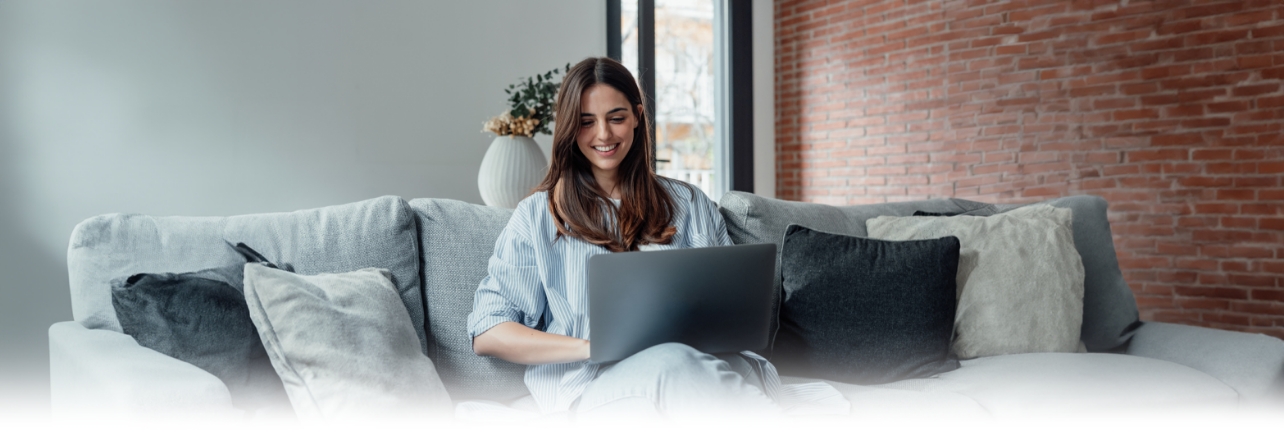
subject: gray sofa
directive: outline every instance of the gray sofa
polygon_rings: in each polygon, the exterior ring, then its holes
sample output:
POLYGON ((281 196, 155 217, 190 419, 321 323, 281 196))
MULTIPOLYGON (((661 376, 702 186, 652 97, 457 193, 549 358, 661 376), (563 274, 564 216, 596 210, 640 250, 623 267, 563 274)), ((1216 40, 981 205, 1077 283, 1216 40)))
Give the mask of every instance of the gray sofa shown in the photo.
MULTIPOLYGON (((475 289, 484 276, 494 242, 512 211, 441 199, 412 199, 387 196, 355 203, 294 212, 223 217, 159 217, 114 213, 90 218, 76 226, 69 241, 68 262, 74 321, 56 323, 50 329, 52 406, 55 414, 104 411, 124 414, 184 411, 240 417, 247 413, 233 408, 227 389, 218 378, 191 365, 143 347, 122 332, 112 305, 108 282, 113 278, 143 272, 185 272, 244 262, 224 241, 244 242, 274 261, 292 264, 298 273, 341 272, 370 266, 390 269, 427 355, 431 358, 455 402, 476 401, 520 407, 531 402, 522 381, 523 366, 474 355, 465 325, 475 289)), ((1086 270, 1083 339, 1089 353, 1008 355, 963 361, 963 368, 934 377, 874 386, 860 386, 831 382, 852 404, 852 414, 938 411, 956 416, 1012 417, 1032 413, 1182 406, 1232 409, 1247 403, 1264 403, 1284 397, 1284 341, 1267 336, 1137 320, 1136 305, 1118 270, 1102 199, 1081 195, 1048 202, 1075 211, 1075 244, 1083 256, 1086 270)), ((844 207, 781 201, 733 191, 722 198, 719 208, 736 243, 780 242, 785 225, 795 223, 830 232, 865 235, 864 220, 879 215, 911 215, 915 210, 993 215, 1016 207, 950 199, 844 207)), ((786 376, 786 383, 815 381, 786 376)))

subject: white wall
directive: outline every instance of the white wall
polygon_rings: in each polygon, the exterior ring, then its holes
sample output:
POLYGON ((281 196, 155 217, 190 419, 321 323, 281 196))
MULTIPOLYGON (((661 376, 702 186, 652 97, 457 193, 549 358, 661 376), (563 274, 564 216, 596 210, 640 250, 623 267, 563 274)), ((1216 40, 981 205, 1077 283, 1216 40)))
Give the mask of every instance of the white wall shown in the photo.
MULTIPOLYGON (((491 136, 480 132, 483 120, 506 109, 503 87, 519 79, 605 52, 605 2, 598 0, 349 1, 345 0, 96 1, 0 0, 0 362, 0 392, 11 401, 19 390, 47 405, 48 381, 47 326, 71 318, 65 260, 68 236, 76 223, 97 213, 130 212, 158 215, 223 215, 303 209, 387 195, 453 198, 481 204, 474 177, 491 136)), ((548 137, 536 138, 547 149, 548 137)))

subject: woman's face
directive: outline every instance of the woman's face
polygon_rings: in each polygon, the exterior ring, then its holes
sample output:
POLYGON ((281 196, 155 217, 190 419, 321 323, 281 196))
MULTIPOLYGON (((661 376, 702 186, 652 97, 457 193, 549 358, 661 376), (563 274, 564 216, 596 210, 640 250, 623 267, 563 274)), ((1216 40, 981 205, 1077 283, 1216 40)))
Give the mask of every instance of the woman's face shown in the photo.
MULTIPOLYGON (((605 179, 612 184, 619 166, 629 152, 639 122, 636 113, 640 111, 640 106, 632 107, 623 93, 607 85, 598 83, 584 90, 581 96, 580 127, 576 138, 578 147, 582 153, 593 165, 593 173, 601 183, 605 179)), ((610 188, 603 191, 611 192, 610 188)))

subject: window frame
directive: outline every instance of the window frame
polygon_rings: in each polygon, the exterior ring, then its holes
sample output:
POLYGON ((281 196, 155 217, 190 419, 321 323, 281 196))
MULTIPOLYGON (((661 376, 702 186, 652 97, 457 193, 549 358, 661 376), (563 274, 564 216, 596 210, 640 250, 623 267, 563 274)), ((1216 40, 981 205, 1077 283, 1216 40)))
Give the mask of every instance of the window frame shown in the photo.
MULTIPOLYGON (((753 88, 752 1, 713 0, 715 12, 715 83, 720 93, 715 114, 718 118, 715 124, 721 155, 715 155, 727 173, 718 175, 728 191, 754 192, 753 88)), ((655 141, 655 59, 654 0, 638 0, 638 79, 644 98, 648 118, 651 122, 650 135, 655 141)), ((623 44, 621 33, 621 0, 606 0, 607 24, 607 57, 622 61, 623 44)), ((652 171, 656 170, 656 146, 652 146, 652 171)))

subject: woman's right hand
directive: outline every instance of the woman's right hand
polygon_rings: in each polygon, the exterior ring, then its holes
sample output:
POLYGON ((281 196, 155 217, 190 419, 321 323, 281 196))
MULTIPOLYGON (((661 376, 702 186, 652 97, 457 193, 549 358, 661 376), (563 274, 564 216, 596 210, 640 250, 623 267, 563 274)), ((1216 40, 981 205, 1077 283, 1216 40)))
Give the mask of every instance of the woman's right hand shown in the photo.
POLYGON ((503 322, 473 338, 473 349, 476 354, 482 356, 493 356, 515 363, 529 365, 575 362, 587 360, 590 356, 590 342, 587 340, 539 331, 515 322, 503 322))

